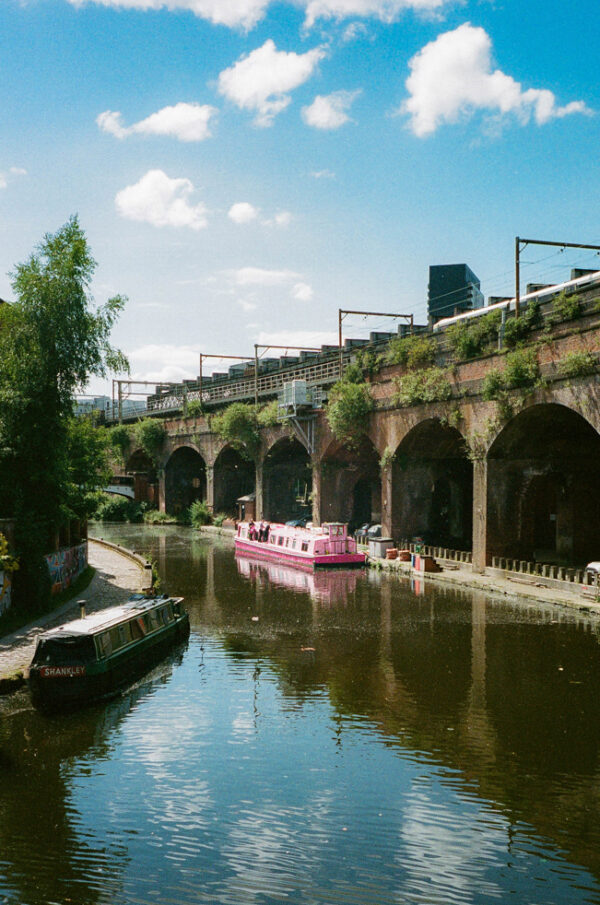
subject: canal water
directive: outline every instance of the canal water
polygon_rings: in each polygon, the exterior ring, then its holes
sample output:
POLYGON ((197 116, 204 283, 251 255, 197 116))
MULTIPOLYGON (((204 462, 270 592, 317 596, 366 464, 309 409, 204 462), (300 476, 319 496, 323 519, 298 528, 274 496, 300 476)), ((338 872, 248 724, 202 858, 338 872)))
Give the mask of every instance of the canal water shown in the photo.
POLYGON ((310 574, 235 558, 230 540, 203 537, 183 528, 102 527, 102 534, 155 557, 167 591, 185 596, 193 627, 189 641, 117 700, 70 715, 44 717, 33 711, 24 691, 0 704, 0 903, 7 905, 257 905, 280 902, 313 905, 478 905, 483 902, 534 905, 600 903, 600 651, 598 622, 556 609, 432 585, 422 587, 374 570, 310 574))

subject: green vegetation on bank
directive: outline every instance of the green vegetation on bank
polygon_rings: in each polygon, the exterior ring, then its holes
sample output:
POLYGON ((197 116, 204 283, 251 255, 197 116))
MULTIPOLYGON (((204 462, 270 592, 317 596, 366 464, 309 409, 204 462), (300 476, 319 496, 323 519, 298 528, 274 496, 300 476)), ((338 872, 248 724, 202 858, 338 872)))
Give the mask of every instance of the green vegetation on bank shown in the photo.
POLYGON ((110 371, 127 371, 126 358, 109 344, 110 332, 126 301, 119 295, 96 307, 89 290, 96 265, 76 216, 53 235, 47 235, 26 261, 16 266, 11 276, 15 303, 0 306, 0 513, 15 522, 15 552, 21 564, 13 585, 14 608, 30 611, 44 605, 49 599, 49 575, 43 555, 53 549, 57 531, 74 519, 84 519, 90 511, 89 493, 106 470, 106 433, 96 433, 85 419, 73 420, 73 401, 92 375, 104 378, 110 371))

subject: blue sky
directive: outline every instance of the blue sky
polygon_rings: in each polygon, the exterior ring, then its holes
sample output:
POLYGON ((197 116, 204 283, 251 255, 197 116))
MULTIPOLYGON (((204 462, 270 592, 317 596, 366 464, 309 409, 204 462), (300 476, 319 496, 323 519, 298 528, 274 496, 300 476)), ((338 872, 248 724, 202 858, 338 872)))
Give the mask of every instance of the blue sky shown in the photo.
MULTIPOLYGON (((427 0, 77 0, 0 0, 0 108, 3 114, 0 153, 0 297, 11 299, 9 272, 41 238, 77 212, 99 264, 93 291, 98 302, 117 292, 130 298, 113 340, 129 354, 134 377, 165 380, 196 376, 199 352, 252 355, 255 341, 314 345, 337 339, 337 308, 413 313, 424 321, 429 264, 465 262, 480 276, 485 297, 513 291, 514 236, 598 244, 600 90, 597 55, 600 37, 596 2, 581 0, 576 4, 427 0)), ((571 266, 599 266, 593 254, 529 247, 524 254, 523 282, 567 278, 571 266)), ((358 335, 387 323, 379 319, 347 318, 347 334, 358 335)))

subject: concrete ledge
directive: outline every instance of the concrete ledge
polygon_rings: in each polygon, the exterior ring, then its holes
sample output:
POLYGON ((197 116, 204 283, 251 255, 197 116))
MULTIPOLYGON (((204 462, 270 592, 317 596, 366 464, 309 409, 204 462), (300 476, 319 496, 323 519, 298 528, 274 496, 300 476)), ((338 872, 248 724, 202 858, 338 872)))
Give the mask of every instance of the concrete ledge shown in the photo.
POLYGON ((152 565, 145 558, 122 546, 105 540, 101 538, 88 536, 88 542, 96 543, 123 556, 138 565, 143 573, 144 581, 148 580, 142 587, 152 587, 152 565))
POLYGON ((221 536, 234 538, 236 533, 236 529, 231 527, 227 527, 211 525, 207 525, 194 529, 202 533, 206 533, 215 536, 221 536))

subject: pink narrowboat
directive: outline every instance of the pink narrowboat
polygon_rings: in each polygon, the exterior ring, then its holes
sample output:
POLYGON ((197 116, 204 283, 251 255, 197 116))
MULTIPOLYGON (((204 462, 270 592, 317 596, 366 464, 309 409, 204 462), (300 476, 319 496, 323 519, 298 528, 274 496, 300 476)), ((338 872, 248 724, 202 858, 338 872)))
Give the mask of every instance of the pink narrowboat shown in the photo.
POLYGON ((256 523, 240 522, 237 527, 235 542, 236 552, 245 553, 261 559, 288 563, 297 567, 311 569, 317 567, 359 567, 365 565, 366 558, 364 553, 357 552, 355 540, 348 536, 346 525, 339 523, 326 523, 319 527, 310 527, 304 528, 272 523, 256 523))

